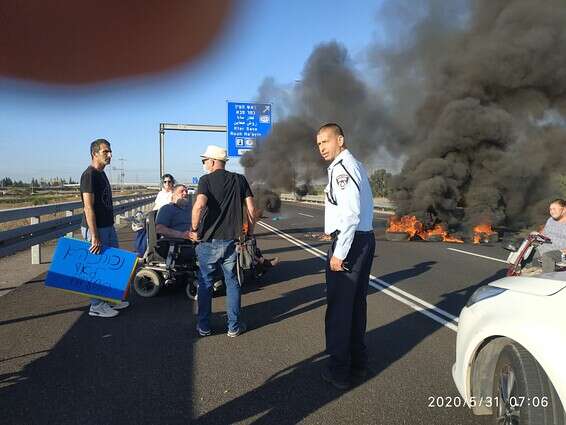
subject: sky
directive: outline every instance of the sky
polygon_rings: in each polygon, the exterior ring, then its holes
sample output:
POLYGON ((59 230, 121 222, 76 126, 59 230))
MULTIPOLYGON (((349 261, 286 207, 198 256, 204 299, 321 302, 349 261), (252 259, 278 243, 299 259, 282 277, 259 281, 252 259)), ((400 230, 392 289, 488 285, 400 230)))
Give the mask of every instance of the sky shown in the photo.
MULTIPOLYGON (((123 164, 126 182, 159 182, 159 123, 207 124, 226 125, 227 101, 252 101, 257 98, 259 86, 266 77, 273 77, 278 84, 291 86, 301 80, 302 67, 316 45, 335 40, 345 45, 354 61, 362 70, 364 53, 369 44, 383 38, 376 15, 382 1, 361 1, 350 3, 336 0, 288 1, 261 1, 239 0, 231 17, 211 47, 195 61, 181 68, 163 74, 86 86, 50 86, 0 77, 0 175, 28 181, 32 178, 69 177, 77 180, 90 161, 89 144, 93 139, 106 138, 112 143, 113 162, 106 170, 113 182, 117 182, 123 164)), ((222 133, 169 132, 165 136, 165 171, 171 173, 180 181, 189 182, 203 173, 199 156, 209 144, 226 145, 226 135, 222 133)), ((239 161, 234 157, 228 164, 228 169, 241 172, 239 161)))

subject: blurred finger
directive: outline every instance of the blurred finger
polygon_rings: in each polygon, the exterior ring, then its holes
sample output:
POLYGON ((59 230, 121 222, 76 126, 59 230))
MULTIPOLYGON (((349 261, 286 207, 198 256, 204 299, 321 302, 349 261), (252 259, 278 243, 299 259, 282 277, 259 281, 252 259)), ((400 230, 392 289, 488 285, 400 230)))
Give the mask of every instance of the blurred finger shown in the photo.
POLYGON ((1 8, 2 38, 0 45, 0 75, 10 77, 52 83, 73 84, 88 83, 165 71, 193 60, 208 49, 218 37, 229 18, 234 7, 229 0, 146 0, 142 3, 132 0, 123 0, 119 2, 108 0, 90 1, 60 0, 55 2, 41 1, 24 2, 16 1, 4 1, 1 8))

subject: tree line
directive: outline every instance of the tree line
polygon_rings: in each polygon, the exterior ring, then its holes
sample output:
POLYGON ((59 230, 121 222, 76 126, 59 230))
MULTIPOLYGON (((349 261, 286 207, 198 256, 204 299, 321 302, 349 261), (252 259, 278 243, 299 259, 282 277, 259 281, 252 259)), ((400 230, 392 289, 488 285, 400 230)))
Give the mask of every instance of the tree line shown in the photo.
POLYGON ((373 172, 369 177, 370 184, 372 191, 374 197, 384 197, 386 198, 390 196, 392 192, 392 174, 388 172, 384 169, 378 169, 373 172))
MULTIPOLYGON (((370 186, 372 191, 373 197, 381 197, 388 198, 392 193, 392 174, 383 169, 377 169, 369 177, 370 186)), ((317 195, 323 194, 324 189, 324 185, 313 185, 305 183, 295 187, 295 192, 297 196, 302 197, 308 194, 317 195)))
POLYGON ((65 184, 76 184, 79 182, 74 181, 70 176, 67 180, 61 177, 57 177, 48 179, 41 178, 41 179, 32 178, 30 182, 26 182, 19 180, 13 179, 9 177, 5 177, 0 180, 0 187, 35 187, 39 188, 44 187, 59 187, 65 184))

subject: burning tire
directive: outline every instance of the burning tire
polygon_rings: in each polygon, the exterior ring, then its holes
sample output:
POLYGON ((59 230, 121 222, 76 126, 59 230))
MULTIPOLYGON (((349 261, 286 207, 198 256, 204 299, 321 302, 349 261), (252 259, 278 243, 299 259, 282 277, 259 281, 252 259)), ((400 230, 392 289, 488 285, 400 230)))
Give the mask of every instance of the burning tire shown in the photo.
POLYGON ((479 233, 478 235, 480 243, 495 243, 499 242, 499 234, 497 233, 479 233))
POLYGON ((257 208, 268 212, 275 213, 280 211, 281 205, 281 201, 280 196, 276 193, 266 188, 262 185, 253 185, 252 189, 254 193, 254 200, 257 208))
POLYGON ((407 232, 390 232, 386 231, 385 234, 387 240, 390 241, 405 241, 409 240, 409 236, 407 232))
POLYGON ((277 194, 273 193, 270 193, 265 195, 264 202, 265 209, 269 212, 277 212, 280 210, 281 206, 281 202, 280 198, 277 194))
POLYGON ((443 239, 442 235, 432 235, 427 237, 426 241, 431 242, 442 242, 443 240, 443 239))

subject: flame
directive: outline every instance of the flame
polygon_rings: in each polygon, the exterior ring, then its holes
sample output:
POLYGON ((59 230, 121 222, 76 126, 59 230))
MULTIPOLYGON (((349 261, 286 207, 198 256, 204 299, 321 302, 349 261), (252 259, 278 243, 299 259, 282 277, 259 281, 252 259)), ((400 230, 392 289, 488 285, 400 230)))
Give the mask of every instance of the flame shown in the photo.
POLYGON ((450 236, 445 227, 441 224, 437 224, 431 229, 425 230, 423 223, 418 220, 415 216, 404 216, 400 217, 394 216, 390 216, 388 223, 387 232, 406 232, 411 240, 417 237, 427 241, 432 236, 441 236, 444 242, 459 243, 463 243, 463 240, 450 236))
POLYGON ((480 224, 474 227, 473 231, 475 232, 473 233, 481 233, 490 234, 497 233, 495 232, 494 232, 490 224, 486 223, 482 224, 480 224))
POLYGON ((447 235, 442 237, 444 242, 453 243, 464 243, 464 241, 463 240, 456 237, 450 236, 451 235, 447 235))
POLYGON ((388 225, 387 232, 406 232, 411 239, 417 235, 423 232, 423 224, 414 216, 405 216, 399 217, 395 216, 391 216, 388 221, 388 225))
POLYGON ((428 240, 429 237, 434 236, 441 236, 443 241, 444 242, 459 243, 463 243, 463 240, 449 235, 448 231, 447 231, 443 225, 437 224, 430 230, 423 232, 421 236, 424 240, 428 240))
POLYGON ((433 229, 426 231, 423 236, 427 237, 439 235, 437 236, 443 236, 448 233, 447 232, 443 226, 439 224, 438 224, 433 227, 433 229))
POLYGON ((485 237, 489 235, 495 234, 498 233, 494 231, 489 223, 484 223, 478 225, 473 228, 473 243, 475 244, 479 244, 485 237))

